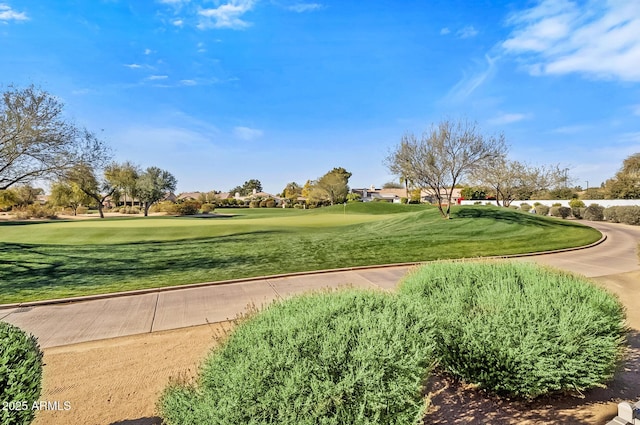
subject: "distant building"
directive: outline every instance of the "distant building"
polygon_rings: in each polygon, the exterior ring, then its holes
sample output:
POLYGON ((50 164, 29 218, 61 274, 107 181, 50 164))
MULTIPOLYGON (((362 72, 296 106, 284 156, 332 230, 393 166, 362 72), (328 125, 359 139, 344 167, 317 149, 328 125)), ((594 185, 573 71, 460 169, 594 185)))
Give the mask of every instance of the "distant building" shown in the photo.
MULTIPOLYGON (((379 201, 384 201, 394 203, 400 203, 402 198, 410 198, 411 194, 411 189, 408 194, 405 188, 398 188, 378 189, 373 185, 368 188, 356 189, 352 189, 350 193, 356 193, 360 195, 363 202, 379 201)), ((437 201, 433 190, 421 190, 420 196, 421 202, 436 203, 437 201)), ((454 187, 452 195, 452 203, 457 204, 462 200, 461 189, 455 188, 454 187)), ((444 198, 445 195, 444 190, 441 193, 444 198)))

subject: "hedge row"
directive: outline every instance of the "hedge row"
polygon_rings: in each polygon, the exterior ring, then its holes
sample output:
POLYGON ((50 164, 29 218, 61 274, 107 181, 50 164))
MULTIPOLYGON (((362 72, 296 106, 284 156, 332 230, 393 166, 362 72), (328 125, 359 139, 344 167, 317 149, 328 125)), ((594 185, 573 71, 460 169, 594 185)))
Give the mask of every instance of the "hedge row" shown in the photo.
POLYGON ((613 207, 609 207, 604 210, 604 214, 607 220, 611 222, 617 223, 621 223, 633 225, 640 225, 640 206, 615 206, 613 207))

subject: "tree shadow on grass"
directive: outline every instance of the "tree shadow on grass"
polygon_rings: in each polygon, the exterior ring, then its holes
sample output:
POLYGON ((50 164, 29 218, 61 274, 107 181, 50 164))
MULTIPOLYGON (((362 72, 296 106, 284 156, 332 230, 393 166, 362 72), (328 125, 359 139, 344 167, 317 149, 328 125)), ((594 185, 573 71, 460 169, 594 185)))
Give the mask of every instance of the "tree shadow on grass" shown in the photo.
POLYGON ((230 269, 253 270, 264 262, 258 251, 239 250, 238 246, 247 246, 247 241, 261 241, 268 239, 266 234, 278 232, 259 231, 217 237, 164 242, 150 242, 137 244, 67 246, 0 243, 0 292, 9 295, 23 291, 41 291, 49 287, 57 289, 64 288, 75 289, 85 287, 99 288, 106 285, 119 285, 122 280, 131 281, 145 279, 150 282, 157 276, 199 274, 211 279, 230 269))
POLYGON ((574 221, 564 220, 556 220, 528 213, 513 211, 507 208, 462 208, 454 210, 454 216, 458 218, 486 218, 502 222, 508 222, 525 226, 552 227, 556 226, 579 227, 580 225, 574 221))
POLYGON ((608 383, 606 388, 598 388, 588 391, 582 398, 567 396, 546 397, 531 401, 511 400, 494 396, 472 389, 464 388, 458 383, 447 377, 435 375, 428 382, 426 392, 430 395, 432 407, 424 419, 423 425, 466 424, 483 424, 490 423, 494 425, 511 424, 554 424, 565 423, 579 425, 592 425, 605 423, 616 415, 618 401, 637 401, 640 394, 640 332, 633 330, 628 335, 628 349, 626 359, 612 381, 608 383))

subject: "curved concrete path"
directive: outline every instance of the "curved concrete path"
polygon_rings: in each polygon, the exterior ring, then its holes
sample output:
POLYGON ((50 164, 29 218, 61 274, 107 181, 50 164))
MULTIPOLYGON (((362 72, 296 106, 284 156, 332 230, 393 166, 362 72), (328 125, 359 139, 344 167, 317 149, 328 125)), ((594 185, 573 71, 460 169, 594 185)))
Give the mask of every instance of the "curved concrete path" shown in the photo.
MULTIPOLYGON (((267 278, 246 282, 223 284, 70 303, 0 309, 0 319, 14 324, 38 337, 41 347, 45 348, 101 339, 173 329, 223 321, 234 318, 252 305, 259 307, 276 299, 280 299, 311 290, 329 287, 350 286, 393 290, 411 266, 398 266, 385 268, 334 272, 285 277, 267 278)), ((607 235, 607 240, 592 248, 562 253, 525 257, 520 261, 532 261, 583 274, 589 277, 605 277, 625 273, 630 275, 628 281, 615 279, 608 283, 626 304, 625 299, 640 300, 640 267, 637 254, 637 247, 640 240, 640 227, 606 223, 592 222, 591 225, 607 235)), ((640 329, 640 317, 635 318, 640 308, 633 312, 629 310, 631 326, 640 329)))

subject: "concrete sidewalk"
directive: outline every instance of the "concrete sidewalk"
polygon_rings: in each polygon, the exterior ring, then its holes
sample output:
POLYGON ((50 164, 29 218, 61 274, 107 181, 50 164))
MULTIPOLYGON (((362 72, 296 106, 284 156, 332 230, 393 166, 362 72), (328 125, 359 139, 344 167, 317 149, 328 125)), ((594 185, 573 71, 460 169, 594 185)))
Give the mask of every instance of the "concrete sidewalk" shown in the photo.
POLYGON ((272 301, 308 291, 345 286, 391 290, 407 272, 409 265, 389 268, 304 275, 207 286, 70 303, 0 309, 0 320, 6 321, 36 335, 42 348, 46 348, 88 341, 192 326, 223 321, 234 318, 252 306, 259 307, 272 301))
MULTIPOLYGON (((87 341, 173 329, 223 321, 235 318, 252 305, 259 307, 270 302, 307 291, 348 286, 393 290, 411 266, 396 266, 383 268, 317 273, 285 277, 266 278, 245 282, 239 282, 107 298, 71 303, 0 309, 0 319, 14 324, 38 337, 41 347, 45 348, 87 341)), ((637 253, 637 246, 640 241, 640 227, 595 222, 590 224, 608 236, 607 240, 600 245, 582 250, 521 258, 520 261, 533 261, 592 277, 598 277, 640 270, 637 253)))

